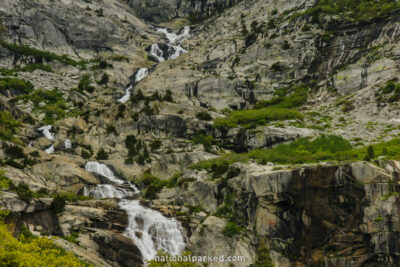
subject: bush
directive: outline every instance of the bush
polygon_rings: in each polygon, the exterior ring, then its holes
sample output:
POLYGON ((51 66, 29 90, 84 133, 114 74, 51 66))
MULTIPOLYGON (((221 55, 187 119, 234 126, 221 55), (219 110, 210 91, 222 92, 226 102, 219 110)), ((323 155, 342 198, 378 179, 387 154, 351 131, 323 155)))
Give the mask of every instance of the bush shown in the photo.
POLYGON ((108 160, 108 154, 102 147, 98 152, 96 156, 96 160, 108 160))
POLYGON ((65 198, 59 195, 58 195, 54 197, 52 202, 51 205, 52 211, 53 209, 56 213, 60 213, 64 211, 65 210, 65 206, 66 202, 65 198))
POLYGON ((213 120, 212 119, 211 115, 207 112, 206 111, 202 111, 197 113, 196 114, 196 118, 200 120, 207 121, 213 120))
POLYGON ((65 55, 58 55, 51 52, 38 50, 39 49, 32 48, 28 46, 23 46, 15 44, 11 44, 0 40, 0 46, 4 47, 13 52, 20 55, 30 56, 34 56, 40 60, 54 61, 55 60, 59 61, 64 64, 69 65, 76 66, 80 66, 84 68, 86 63, 83 61, 78 62, 72 59, 65 55))
POLYGON ((32 92, 34 88, 34 86, 31 82, 27 81, 25 81, 15 78, 0 78, 0 91, 7 90, 13 90, 21 92, 28 93, 32 92))
POLYGON ((25 158, 26 156, 22 148, 18 146, 9 146, 7 145, 4 150, 5 154, 8 156, 13 159, 18 159, 25 158))
POLYGON ((170 90, 166 90, 165 96, 164 96, 163 100, 169 102, 175 102, 173 101, 172 92, 170 90))
POLYGON ((90 75, 88 74, 86 74, 82 76, 78 85, 78 88, 83 91, 88 91, 89 93, 93 93, 95 89, 92 85, 91 87, 92 80, 91 82, 90 75))
POLYGON ((228 222, 227 222, 223 230, 223 234, 228 237, 233 237, 243 231, 245 229, 230 221, 228 222))
POLYGON ((255 108, 258 109, 269 107, 282 108, 297 108, 307 103, 308 95, 309 88, 305 85, 301 85, 293 88, 287 88, 277 89, 274 93, 275 96, 269 100, 261 100, 256 103, 255 108))
POLYGON ((0 190, 5 190, 9 188, 11 184, 11 182, 7 176, 6 178, 5 171, 0 169, 0 190))
POLYGON ((100 80, 99 79, 98 84, 103 85, 107 84, 109 81, 109 76, 105 73, 104 73, 100 80))
POLYGON ((253 128, 259 125, 264 125, 272 121, 294 119, 298 119, 302 120, 304 117, 299 111, 290 109, 280 108, 263 108, 265 109, 250 110, 232 111, 227 117, 223 118, 218 118, 214 120, 214 127, 221 129, 227 129, 236 127, 241 124, 247 128, 253 128))
POLYGON ((162 142, 158 139, 156 140, 154 140, 150 145, 151 152, 152 151, 159 149, 162 145, 162 142))
POLYGON ((19 237, 19 240, 12 235, 8 230, 8 226, 3 223, 0 223, 0 242, 1 246, 0 251, 0 261, 2 266, 77 266, 92 266, 83 262, 76 258, 72 252, 68 252, 61 248, 54 245, 53 241, 46 237, 42 237, 38 238, 33 236, 28 230, 21 229, 19 237))
POLYGON ((207 169, 212 173, 214 178, 218 178, 223 174, 228 171, 229 165, 235 162, 246 162, 250 159, 254 159, 261 163, 265 163, 270 162, 282 164, 289 164, 311 162, 318 162, 321 160, 346 160, 359 158, 362 159, 360 155, 365 155, 365 152, 353 152, 350 142, 339 136, 331 135, 323 135, 313 140, 310 140, 305 138, 301 138, 288 144, 281 144, 271 149, 260 149, 241 154, 231 153, 223 155, 218 158, 200 162, 192 166, 192 168, 199 169, 207 169))
POLYGON ((28 185, 24 183, 19 184, 21 185, 16 186, 12 184, 10 186, 10 190, 18 194, 18 198, 27 203, 29 203, 33 198, 33 193, 30 189, 28 185))
POLYGON ((214 138, 212 136, 198 135, 200 136, 196 136, 193 140, 193 143, 198 144, 202 144, 206 152, 210 152, 214 141, 214 138))
POLYGON ((336 16, 340 16, 344 19, 350 21, 368 21, 377 17, 382 18, 386 17, 396 11, 400 9, 400 3, 396 1, 381 0, 375 1, 344 0, 322 0, 317 3, 314 7, 310 8, 303 12, 297 13, 292 16, 292 20, 293 19, 304 16, 311 17, 313 22, 315 23, 319 22, 319 18, 327 14, 331 14, 336 16))

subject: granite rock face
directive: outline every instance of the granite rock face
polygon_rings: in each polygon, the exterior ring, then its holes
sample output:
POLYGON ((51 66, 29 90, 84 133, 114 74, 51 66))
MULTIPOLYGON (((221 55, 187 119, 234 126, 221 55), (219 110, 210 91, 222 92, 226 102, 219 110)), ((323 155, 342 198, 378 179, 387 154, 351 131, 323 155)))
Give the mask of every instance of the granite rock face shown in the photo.
POLYGON ((241 0, 197 0, 193 1, 185 0, 165 0, 157 1, 129 0, 125 0, 138 16, 147 21, 158 23, 168 21, 177 18, 185 18, 190 17, 194 20, 199 20, 204 19, 223 11, 223 10, 228 8, 240 1, 241 0))

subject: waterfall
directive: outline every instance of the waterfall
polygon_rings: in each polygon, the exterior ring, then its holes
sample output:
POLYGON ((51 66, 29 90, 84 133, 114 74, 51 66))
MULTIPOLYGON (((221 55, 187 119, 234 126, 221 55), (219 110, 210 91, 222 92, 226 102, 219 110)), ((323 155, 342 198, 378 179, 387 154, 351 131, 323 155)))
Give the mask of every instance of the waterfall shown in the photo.
POLYGON ((48 126, 44 126, 37 129, 42 132, 45 137, 50 140, 54 140, 54 133, 50 132, 51 128, 52 130, 52 125, 46 125, 48 126))
POLYGON ((129 223, 127 228, 125 231, 125 235, 133 239, 135 243, 141 251, 142 255, 145 260, 152 260, 159 250, 163 250, 172 255, 176 255, 185 249, 185 244, 182 225, 174 219, 166 218, 159 212, 151 209, 145 208, 140 205, 138 200, 121 200, 118 206, 127 211, 129 223), (140 232, 140 236, 136 234, 140 232))
POLYGON ((162 62, 166 60, 175 59, 181 55, 187 53, 186 49, 182 48, 181 43, 189 38, 190 38, 190 26, 186 26, 181 34, 177 34, 170 32, 164 28, 158 28, 157 31, 165 34, 166 38, 168 39, 168 43, 164 49, 164 51, 160 48, 158 44, 152 44, 149 54, 159 62, 162 62))
POLYGON ((159 61, 157 62, 161 62, 165 61, 164 56, 163 58, 164 52, 159 48, 158 44, 152 44, 150 50, 149 54, 159 61))
POLYGON ((140 68, 137 72, 135 76, 135 81, 136 83, 140 81, 146 77, 148 75, 149 71, 147 68, 140 68))
POLYGON ((72 144, 71 140, 67 139, 64 140, 64 145, 65 149, 71 149, 72 148, 72 144))
MULTIPOLYGON (((184 229, 178 221, 172 218, 164 217, 160 212, 141 206, 138 200, 129 200, 124 198, 131 196, 138 191, 134 185, 130 184, 131 190, 107 184, 102 184, 91 188, 85 187, 83 191, 85 196, 91 196, 97 198, 116 198, 121 199, 119 203, 120 208, 126 211, 128 215, 128 225, 124 234, 133 240, 135 245, 140 249, 144 260, 152 260, 160 249, 171 255, 176 255, 182 252, 185 247, 185 238, 184 229)), ((94 172, 100 174, 113 180, 117 179, 123 183, 123 181, 116 178, 110 169, 106 165, 95 162, 89 162, 85 165, 85 169, 90 172, 94 172)))
POLYGON ((85 166, 85 170, 89 172, 92 172, 101 175, 105 177, 112 182, 120 185, 124 183, 125 182, 121 180, 116 177, 112 171, 107 165, 96 162, 87 162, 85 166))
POLYGON ((181 43, 189 38, 190 38, 190 28, 189 26, 185 26, 183 30, 182 34, 176 35, 178 34, 168 32, 168 30, 164 28, 158 28, 157 31, 165 34, 166 38, 168 39, 170 44, 173 44, 177 42, 181 43))
MULTIPOLYGON (((136 73, 134 82, 137 83, 143 79, 148 75, 149 71, 147 68, 140 68, 136 73)), ((124 96, 117 100, 121 103, 125 103, 130 100, 131 95, 132 87, 133 89, 133 84, 131 84, 126 88, 126 92, 124 96)))
POLYGON ((128 100, 129 102, 129 100, 131 96, 131 91, 133 86, 131 85, 129 85, 126 89, 125 95, 119 99, 117 101, 121 103, 126 103, 128 100))
POLYGON ((53 154, 55 151, 55 149, 53 145, 52 144, 49 148, 45 149, 45 153, 49 154, 53 154))
POLYGON ((111 185, 107 184, 101 184, 91 188, 84 187, 84 195, 90 196, 96 198, 96 199, 109 198, 117 198, 119 199, 132 196, 135 192, 122 188, 117 188, 111 185))

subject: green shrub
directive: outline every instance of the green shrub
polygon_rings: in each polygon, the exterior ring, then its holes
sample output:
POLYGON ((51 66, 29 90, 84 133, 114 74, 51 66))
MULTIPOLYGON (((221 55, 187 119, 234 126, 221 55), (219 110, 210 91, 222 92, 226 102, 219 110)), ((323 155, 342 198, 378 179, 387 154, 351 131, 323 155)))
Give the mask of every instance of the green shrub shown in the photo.
POLYGON ((83 149, 81 153, 82 158, 87 159, 91 158, 93 154, 93 151, 90 151, 83 149))
POLYGON ((261 163, 265 163, 270 162, 282 164, 289 164, 311 162, 318 162, 321 160, 338 160, 336 159, 344 160, 357 158, 356 153, 351 151, 352 147, 349 141, 346 140, 339 136, 331 135, 323 135, 313 140, 310 140, 305 138, 301 138, 288 144, 281 144, 271 149, 260 149, 241 154, 231 153, 223 155, 218 158, 200 162, 192 166, 192 168, 201 169, 207 169, 212 173, 214 178, 217 178, 228 171, 229 165, 235 162, 246 162, 250 159, 254 159, 261 163))
POLYGON ((26 156, 22 148, 18 146, 7 146, 9 145, 5 146, 4 151, 7 156, 13 159, 18 159, 25 158, 26 156))
POLYGON ((304 16, 312 17, 313 24, 319 22, 319 18, 325 16, 323 15, 329 14, 341 17, 346 20, 351 21, 367 21, 376 18, 376 17, 383 18, 388 16, 392 13, 400 9, 400 5, 397 1, 385 0, 370 1, 362 0, 322 0, 317 2, 317 3, 314 7, 310 8, 303 12, 297 13, 291 17, 293 19, 304 16))
POLYGON ((93 266, 79 260, 72 252, 69 252, 55 245, 52 240, 46 237, 35 237, 26 227, 25 229, 21 227, 18 239, 13 236, 9 231, 9 226, 2 223, 0 223, 0 243, 2 247, 0 250, 0 261, 2 266, 79 266, 93 266))
POLYGON ((256 103, 255 108, 258 109, 269 107, 282 108, 287 108, 291 109, 293 108, 297 108, 307 103, 308 95, 309 88, 305 85, 301 85, 293 88, 287 88, 277 89, 274 93, 275 96, 269 100, 261 100, 256 103))
POLYGON ((225 226, 223 230, 223 234, 228 237, 233 237, 238 234, 244 230, 245 229, 239 226, 235 223, 230 221, 228 221, 225 226))
POLYGON ((99 79, 98 84, 103 85, 107 84, 109 81, 109 76, 105 73, 104 73, 100 80, 99 79))
POLYGON ((66 55, 58 55, 51 52, 46 51, 42 51, 31 47, 8 43, 0 40, 0 46, 1 46, 19 55, 32 56, 33 56, 39 59, 44 59, 48 61, 52 61, 56 60, 61 62, 62 63, 67 65, 78 66, 85 68, 85 66, 86 62, 82 61, 78 62, 70 58, 66 55))
POLYGON ((86 91, 90 93, 93 93, 95 89, 92 85, 91 86, 92 81, 89 74, 86 74, 82 76, 79 82, 78 87, 79 90, 86 91))
POLYGON ((5 190, 9 188, 11 184, 11 182, 9 178, 5 176, 5 171, 0 169, 0 190, 5 190))
POLYGON ((152 151, 159 149, 162 145, 162 142, 158 139, 154 140, 150 145, 151 152, 152 151))
POLYGON ((170 90, 166 90, 165 96, 164 96, 163 100, 169 102, 175 102, 173 101, 172 92, 170 90))
POLYGON ((241 124, 247 128, 252 128, 258 125, 264 125, 272 121, 294 119, 298 119, 302 120, 304 117, 299 111, 290 109, 280 108, 264 108, 264 109, 232 111, 227 117, 223 118, 218 118, 214 120, 214 127, 221 129, 227 129, 236 127, 241 124))
POLYGON ((10 190, 18 194, 18 198, 27 203, 29 203, 33 198, 33 193, 30 189, 28 185, 24 183, 22 183, 17 186, 16 186, 11 183, 10 188, 10 190))
POLYGON ((52 211, 53 209, 56 213, 60 213, 64 211, 65 209, 66 202, 65 198, 59 195, 58 195, 54 197, 52 202, 51 205, 52 211))
POLYGON ((205 111, 201 111, 201 112, 196 113, 196 118, 200 120, 207 121, 213 120, 212 119, 212 117, 209 113, 205 111))
POLYGON ((27 81, 25 81, 15 78, 0 78, 0 91, 7 90, 13 90, 26 93, 32 92, 34 90, 34 86, 31 82, 27 81))
POLYGON ((108 160, 108 156, 109 157, 107 152, 102 148, 98 151, 98 152, 96 156, 96 160, 108 160))
POLYGON ((204 147, 205 151, 210 152, 211 149, 214 141, 214 138, 211 136, 199 135, 195 137, 194 136, 193 143, 196 144, 202 144, 204 147))

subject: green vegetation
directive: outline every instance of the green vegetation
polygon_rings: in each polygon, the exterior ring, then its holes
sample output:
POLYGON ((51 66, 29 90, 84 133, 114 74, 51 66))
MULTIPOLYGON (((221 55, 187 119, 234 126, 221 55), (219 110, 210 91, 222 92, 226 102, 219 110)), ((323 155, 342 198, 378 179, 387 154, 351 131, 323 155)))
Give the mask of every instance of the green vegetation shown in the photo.
POLYGON ((233 153, 225 154, 216 159, 200 162, 197 164, 193 165, 193 168, 200 169, 207 169, 219 175, 227 171, 230 164, 237 162, 245 162, 250 159, 254 159, 263 164, 270 162, 284 164, 290 164, 310 162, 318 162, 322 160, 333 160, 342 158, 348 155, 344 153, 350 151, 352 147, 349 142, 341 137, 332 135, 328 136, 324 135, 312 140, 301 138, 291 143, 279 145, 272 149, 262 149, 254 150, 250 152, 242 154, 233 153))
POLYGON ((261 109, 251 110, 232 111, 227 117, 223 118, 218 118, 214 120, 214 127, 221 129, 227 129, 237 127, 238 125, 242 125, 246 128, 253 128, 259 125, 264 125, 272 121, 294 119, 298 119, 302 120, 304 117, 299 111, 290 109, 282 108, 277 108, 270 107, 261 109))
POLYGON ((34 86, 31 82, 27 81, 25 81, 15 78, 0 78, 0 91, 7 90, 14 90, 20 92, 29 93, 33 91, 34 87, 34 86))
POLYGON ((16 186, 12 183, 10 183, 10 185, 9 189, 14 192, 17 193, 18 197, 18 198, 27 203, 28 203, 33 199, 34 195, 27 184, 23 183, 22 183, 17 186, 16 186))
POLYGON ((258 101, 254 108, 258 109, 269 107, 282 108, 289 108, 287 109, 297 108, 303 105, 307 102, 309 88, 305 85, 301 85, 293 88, 282 88, 275 90, 273 99, 268 100, 264 100, 258 101))
POLYGON ((98 152, 96 156, 96 160, 108 160, 109 155, 108 154, 102 147, 98 152))
POLYGON ((256 254, 257 256, 257 258, 252 267, 273 267, 275 266, 269 254, 269 249, 267 246, 266 242, 263 240, 261 240, 257 248, 256 254))
POLYGON ((21 227, 18 239, 14 237, 8 230, 8 226, 3 223, 5 222, 0 222, 0 261, 2 266, 44 266, 71 267, 92 266, 80 260, 72 253, 68 252, 54 244, 53 241, 46 237, 36 238, 26 227, 21 227))
POLYGON ((308 16, 312 17, 312 22, 317 23, 321 17, 327 14, 334 15, 339 15, 344 19, 350 21, 367 21, 376 18, 384 18, 388 16, 392 13, 396 11, 400 10, 400 3, 396 1, 388 0, 377 0, 373 1, 367 0, 322 0, 317 2, 317 3, 314 7, 310 8, 303 12, 294 14, 291 19, 299 18, 298 17, 308 16))
POLYGON ((233 237, 238 234, 244 230, 244 228, 239 226, 235 223, 230 221, 228 221, 225 226, 223 230, 223 234, 228 237, 233 237))
POLYGON ((262 164, 270 162, 281 164, 292 164, 313 163, 323 161, 350 161, 363 160, 367 157, 371 157, 375 158, 381 156, 385 156, 389 159, 400 159, 400 139, 394 139, 390 141, 376 144, 369 146, 353 149, 349 142, 341 137, 332 135, 324 135, 312 140, 302 138, 288 144, 281 144, 272 149, 260 149, 241 154, 235 153, 230 153, 224 154, 217 158, 200 162, 191 166, 191 168, 198 169, 208 169, 213 175, 213 177, 218 177, 227 172, 231 164, 235 162, 246 162, 252 159, 262 164), (375 153, 372 154, 370 146, 375 153))
POLYGON ((149 170, 146 170, 137 182, 140 186, 145 188, 144 193, 144 197, 148 199, 154 199, 156 198, 158 193, 165 187, 170 188, 174 187, 178 185, 177 181, 181 175, 181 173, 179 172, 175 174, 170 178, 166 180, 162 180, 152 175, 149 170))
POLYGON ((27 66, 10 69, 0 69, 0 74, 7 76, 15 76, 16 74, 16 72, 32 72, 36 70, 40 70, 48 72, 52 72, 53 71, 51 67, 48 65, 41 63, 34 63, 36 64, 25 65, 27 66))
POLYGON ((375 95, 376 98, 379 103, 383 103, 385 102, 392 103, 400 100, 400 83, 396 83, 393 81, 389 81, 376 92, 375 95))
POLYGON ((60 213, 63 212, 65 207, 66 201, 64 197, 59 195, 56 195, 53 199, 52 204, 51 202, 51 207, 56 213, 60 213))
POLYGON ((196 118, 200 120, 207 121, 213 120, 212 119, 212 118, 210 114, 206 111, 203 111, 196 113, 196 118))
POLYGON ((86 91, 90 93, 93 93, 95 89, 96 88, 91 85, 92 81, 89 74, 86 74, 82 76, 78 85, 78 89, 82 91, 86 91))
POLYGON ((206 152, 210 152, 214 141, 214 138, 211 136, 201 135, 199 135, 194 137, 193 142, 195 144, 202 144, 206 152))
POLYGON ((17 131, 20 126, 21 126, 21 122, 14 119, 10 112, 4 111, 0 111, 0 138, 1 140, 10 141, 14 143, 20 144, 21 143, 14 135, 17 131))
POLYGON ((4 41, 0 40, 0 46, 1 46, 19 55, 29 56, 33 56, 39 60, 55 61, 56 60, 64 64, 74 66, 80 66, 81 68, 85 68, 86 66, 86 62, 84 61, 76 61, 70 58, 66 55, 58 55, 54 53, 40 50, 26 46, 8 43, 4 41))
POLYGON ((28 95, 22 95, 15 98, 12 100, 15 101, 22 100, 27 101, 29 100, 33 102, 34 106, 34 110, 38 112, 42 112, 46 115, 43 121, 46 124, 53 124, 55 120, 58 120, 63 118, 67 115, 66 111, 67 107, 67 104, 63 96, 62 92, 59 91, 57 87, 52 90, 36 90, 32 93, 28 95))

